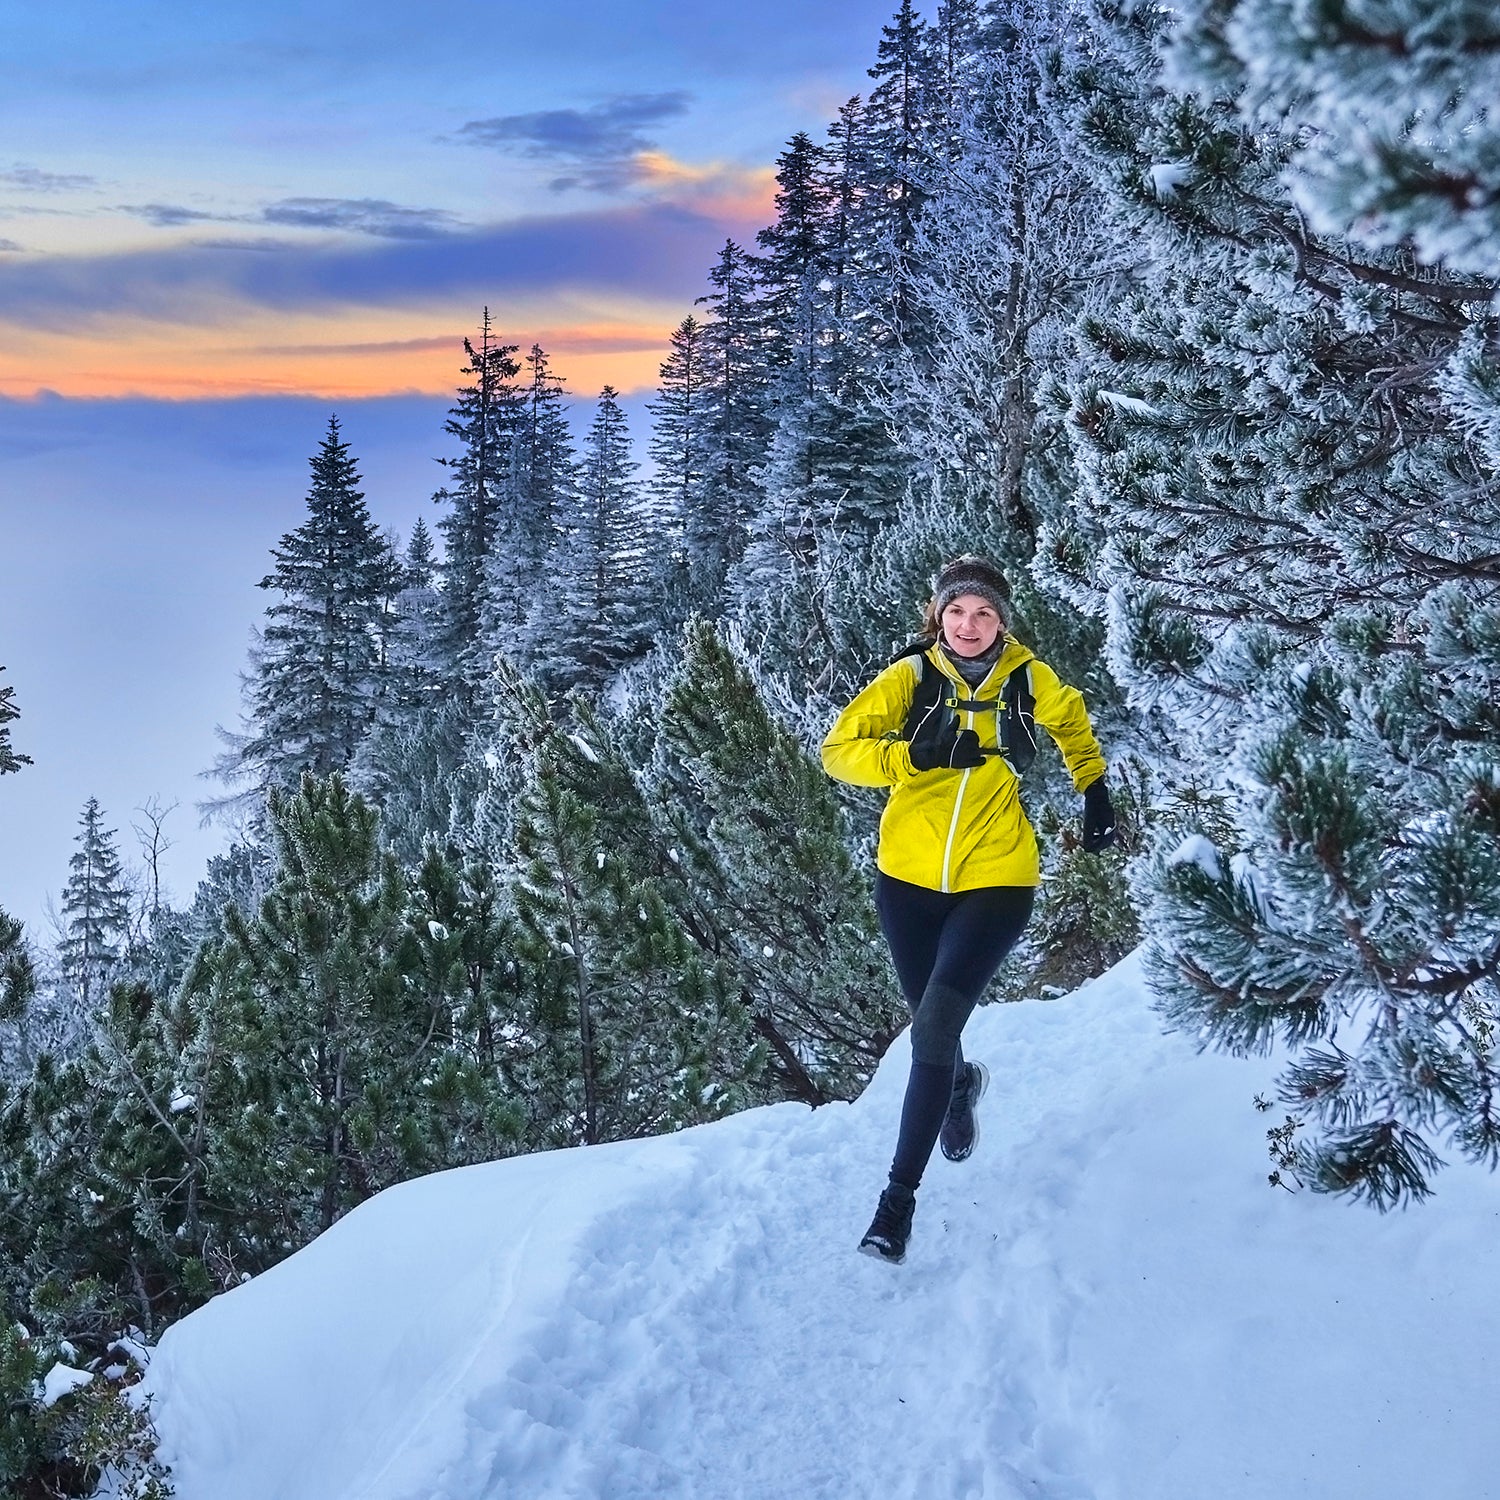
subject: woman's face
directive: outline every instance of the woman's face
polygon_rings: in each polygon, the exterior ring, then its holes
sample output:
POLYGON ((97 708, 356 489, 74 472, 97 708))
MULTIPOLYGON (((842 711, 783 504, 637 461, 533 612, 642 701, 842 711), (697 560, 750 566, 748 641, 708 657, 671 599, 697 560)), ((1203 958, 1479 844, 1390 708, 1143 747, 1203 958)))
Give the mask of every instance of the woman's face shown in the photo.
POLYGON ((952 650, 959 655, 968 658, 980 656, 992 646, 1001 628, 1001 620, 993 604, 980 595, 964 594, 951 601, 942 612, 941 623, 944 637, 952 650))

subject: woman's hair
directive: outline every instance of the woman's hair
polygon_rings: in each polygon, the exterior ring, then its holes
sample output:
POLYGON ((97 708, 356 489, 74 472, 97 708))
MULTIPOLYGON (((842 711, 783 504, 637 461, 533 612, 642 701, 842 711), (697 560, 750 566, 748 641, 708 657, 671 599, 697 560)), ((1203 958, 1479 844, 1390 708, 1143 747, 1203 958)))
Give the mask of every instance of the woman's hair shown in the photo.
POLYGON ((941 638, 941 615, 954 599, 966 594, 975 594, 992 604, 1000 618, 1002 633, 1008 633, 1011 621, 1011 589, 1003 573, 991 560, 972 554, 963 554, 946 562, 932 579, 933 594, 925 606, 922 632, 935 640, 941 638))

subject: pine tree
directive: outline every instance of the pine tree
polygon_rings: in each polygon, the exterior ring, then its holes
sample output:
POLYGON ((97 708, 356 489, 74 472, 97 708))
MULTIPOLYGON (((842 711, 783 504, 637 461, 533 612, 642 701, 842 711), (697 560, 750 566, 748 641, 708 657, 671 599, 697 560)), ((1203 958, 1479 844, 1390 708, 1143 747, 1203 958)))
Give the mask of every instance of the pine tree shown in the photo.
MULTIPOLYGON (((11 686, 0 687, 0 774, 18 771, 22 765, 31 764, 31 758, 14 751, 10 736, 10 723, 19 717, 19 712, 14 703, 14 690, 11 686)), ((0 666, 0 671, 6 670, 0 666)))
POLYGON ((1246 120, 1296 121, 1297 132, 1290 144, 1284 181, 1319 233, 1348 237, 1368 250, 1408 250, 1425 266, 1443 265, 1461 293, 1469 293, 1468 278, 1493 279, 1500 222, 1500 126, 1494 111, 1495 57, 1500 45, 1500 19, 1491 5, 1425 0, 1364 10, 1345 4, 1306 10, 1285 0, 1197 0, 1181 8, 1183 24, 1168 43, 1177 76, 1218 97, 1236 99, 1246 120))
POLYGON ((385 599, 392 586, 390 549, 376 530, 358 486, 360 477, 335 417, 330 417, 326 435, 312 459, 306 521, 271 550, 277 566, 258 585, 280 597, 266 609, 267 622, 252 656, 252 673, 247 683, 249 728, 242 735, 221 734, 230 746, 214 768, 228 782, 248 782, 256 799, 272 787, 293 785, 304 772, 322 775, 347 766, 371 725, 384 686, 380 656, 385 599))
POLYGON ((131 927, 131 904, 113 831, 106 829, 98 800, 90 797, 79 818, 78 851, 69 859, 70 874, 61 899, 62 938, 57 949, 63 974, 75 990, 85 1010, 102 1000, 109 974, 122 958, 131 927))
MULTIPOLYGON (((35 969, 24 936, 23 926, 0 908, 0 1023, 13 1022, 21 1016, 27 1003, 37 990, 35 969)), ((8 1072, 9 1058, 0 1058, 0 1079, 8 1072)))
MULTIPOLYGON (((1201 844, 1161 846, 1141 882, 1152 972, 1169 1018, 1233 1052, 1261 1051, 1278 1038, 1299 1052, 1283 1077, 1283 1097, 1309 1129, 1301 1159, 1307 1181, 1387 1207, 1429 1193, 1438 1132, 1462 1154, 1493 1165, 1500 1155, 1494 1023, 1500 998, 1497 746, 1500 742, 1500 585, 1494 451, 1485 428, 1450 393, 1483 388, 1475 357, 1496 288, 1313 229, 1289 198, 1284 174, 1310 136, 1297 115, 1273 124, 1227 98, 1170 91, 1161 80, 1161 16, 1115 13, 1102 46, 1076 73, 1076 142, 1111 197, 1113 224, 1150 256, 1125 294, 1082 326, 1089 363, 1072 377, 1066 420, 1077 454, 1082 505, 1071 526, 1043 537, 1049 570, 1092 579, 1114 669, 1138 709, 1158 711, 1176 750, 1191 765, 1216 767, 1235 831, 1210 854, 1201 844)), ((1392 119, 1419 100, 1391 99, 1392 119)))
POLYGON ((705 943, 730 956, 757 1034, 767 1044, 773 1095, 815 1103, 856 1095, 906 1018, 876 931, 866 877, 854 867, 845 819, 827 776, 769 709, 750 671, 711 625, 692 621, 684 633, 681 666, 667 686, 656 800, 674 830, 676 890, 686 924, 705 943))
POLYGON ((574 508, 564 522, 548 577, 544 633, 539 634, 537 660, 550 681, 566 688, 585 683, 596 686, 625 663, 645 653, 656 624, 656 582, 659 570, 647 509, 633 475, 636 470, 625 417, 614 388, 605 385, 584 447, 574 508))
MULTIPOLYGON (((518 937, 514 911, 499 872, 483 858, 465 856, 453 845, 443 848, 431 842, 412 881, 410 924, 420 950, 422 982, 430 993, 445 995, 451 1008, 447 1048, 469 1076, 519 1087, 518 1038, 524 1003, 516 951, 518 937)), ((468 1149, 468 1160, 498 1154, 489 1141, 468 1149)), ((518 1128, 514 1118, 504 1114, 504 1134, 514 1137, 518 1128)))
MULTIPOLYGON (((223 1008, 229 1024, 221 1050, 234 1069, 216 1080, 218 1120, 212 1151, 218 1191, 237 1204, 248 1229, 271 1245, 301 1245, 365 1197, 416 1172, 453 1164, 454 1113, 470 1106, 480 1119, 496 1120, 494 1091, 451 1067, 457 996, 450 966, 432 966, 411 928, 407 884, 392 856, 383 853, 376 814, 335 775, 324 783, 306 777, 297 795, 273 794, 269 815, 280 862, 276 880, 255 915, 227 910, 224 943, 208 949, 183 994, 193 1003, 223 1008)), ((462 1131, 465 1139, 492 1139, 471 1114, 462 1131)))
POLYGON ((467 706, 476 703, 489 670, 481 629, 486 589, 485 570, 505 520, 505 489, 511 466, 512 442, 521 419, 523 396, 513 382, 522 367, 514 357, 520 346, 495 343, 488 308, 484 308, 478 344, 466 337, 464 374, 474 383, 461 387, 444 429, 462 445, 458 457, 439 459, 450 473, 449 482, 433 496, 435 502, 450 507, 438 524, 445 540, 442 647, 450 672, 458 674, 453 686, 467 706))
POLYGON ((527 747, 514 837, 519 862, 513 897, 525 939, 520 947, 537 1008, 527 1094, 543 1103, 544 1140, 587 1143, 655 1133, 718 1116, 746 1103, 748 1083, 764 1064, 722 965, 696 951, 663 889, 664 860, 646 802, 605 727, 582 703, 574 703, 574 721, 564 734, 535 690, 512 677, 508 683, 511 717, 527 747))

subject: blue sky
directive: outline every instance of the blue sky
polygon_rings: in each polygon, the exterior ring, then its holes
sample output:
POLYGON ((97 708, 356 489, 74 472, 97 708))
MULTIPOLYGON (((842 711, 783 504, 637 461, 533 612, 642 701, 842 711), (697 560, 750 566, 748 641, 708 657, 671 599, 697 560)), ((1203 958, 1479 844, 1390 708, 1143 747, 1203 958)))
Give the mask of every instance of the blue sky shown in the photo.
POLYGON ((232 724, 270 546, 301 519, 308 459, 334 410, 362 468, 376 520, 405 532, 418 513, 432 520, 443 410, 462 364, 459 341, 486 304, 507 339, 544 344, 582 402, 608 381, 631 393, 636 423, 671 329, 690 308, 726 235, 748 240, 769 215, 774 157, 797 129, 820 135, 842 100, 859 91, 893 3, 619 4, 290 3, 114 6, 65 3, 9 8, 0 68, 0 657, 22 712, 12 738, 37 764, 0 781, 0 903, 38 933, 45 900, 61 891, 81 804, 97 795, 129 854, 134 810, 151 798, 181 805, 169 821, 168 882, 184 900, 224 832, 196 826, 217 723, 232 724))

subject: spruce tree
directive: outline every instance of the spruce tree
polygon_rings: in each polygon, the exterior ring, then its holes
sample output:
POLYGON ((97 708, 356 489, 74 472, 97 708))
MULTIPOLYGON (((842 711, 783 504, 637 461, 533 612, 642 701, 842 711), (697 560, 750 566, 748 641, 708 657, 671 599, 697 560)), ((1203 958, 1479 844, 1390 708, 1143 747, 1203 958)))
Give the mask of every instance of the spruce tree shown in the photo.
POLYGON ((670 335, 670 353, 660 367, 656 398, 647 404, 652 421, 648 452, 653 465, 647 488, 663 537, 662 613, 664 622, 679 624, 690 608, 690 584, 684 538, 687 524, 708 474, 708 446, 706 371, 707 354, 701 322, 690 313, 670 335))
POLYGON ((522 367, 514 357, 519 346, 496 342, 487 306, 483 312, 478 342, 464 338, 467 361, 462 373, 473 381, 460 389, 444 428, 461 445, 458 456, 438 459, 450 473, 449 482, 433 496, 434 502, 449 507, 438 524, 444 539, 442 647, 449 672, 457 675, 452 685, 467 706, 477 702, 489 669, 482 628, 486 587, 486 566, 505 522, 505 490, 511 467, 512 443, 522 416, 523 395, 514 382, 522 367))
POLYGON ((924 38, 923 98, 930 152, 939 157, 954 155, 958 124, 985 90, 972 76, 972 63, 984 46, 983 36, 993 45, 1008 40, 1009 19, 1004 5, 989 4, 982 8, 977 0, 943 0, 924 38))
POLYGON ((816 630, 818 576, 829 546, 857 548, 896 511, 909 479, 909 464, 893 443, 888 419, 875 400, 890 353, 869 299, 885 300, 882 239, 868 196, 887 189, 876 182, 867 114, 861 100, 853 99, 841 110, 825 150, 797 136, 779 162, 776 223, 758 236, 767 253, 757 261, 762 339, 773 379, 768 394, 772 429, 757 476, 761 498, 748 523, 749 543, 733 582, 738 617, 750 634, 767 642, 763 660, 775 670, 790 669, 816 630))
POLYGON ((761 496, 755 473, 764 455, 770 428, 767 411, 769 381, 761 341, 761 323, 753 302, 753 268, 741 247, 729 239, 708 277, 712 290, 697 300, 710 308, 702 333, 705 351, 706 475, 685 520, 684 539, 693 596, 697 608, 712 615, 723 609, 723 589, 730 570, 743 554, 749 521, 759 507, 761 496))
POLYGON ((903 0, 891 22, 882 29, 876 61, 867 72, 875 82, 866 103, 865 126, 869 146, 864 158, 868 174, 861 202, 863 212, 860 232, 866 254, 861 293, 878 343, 900 336, 912 341, 917 335, 905 285, 924 196, 919 176, 924 150, 924 109, 928 60, 927 25, 910 0, 903 0))
POLYGON ((444 609, 430 533, 420 518, 415 524, 403 558, 403 585, 395 599, 390 636, 388 686, 377 721, 349 767, 350 783, 380 809, 384 835, 406 869, 416 869, 429 839, 447 840, 470 817, 485 776, 472 754, 473 710, 453 693, 442 640, 444 609))
POLYGON ((62 938, 57 948, 62 973, 76 993, 85 1011, 103 999, 109 975, 123 957, 131 926, 131 897, 125 881, 113 830, 106 829, 98 800, 90 797, 79 818, 80 833, 74 838, 78 848, 69 861, 70 874, 61 898, 62 938))
POLYGON ((388 683, 382 720, 399 721, 412 711, 441 701, 446 687, 440 640, 443 602, 437 583, 439 568, 432 536, 423 519, 416 519, 401 562, 400 585, 393 602, 387 657, 388 683))
POLYGON ((826 384, 836 397, 847 400, 852 394, 849 385, 856 371, 850 351, 858 345, 851 319, 853 281, 859 270, 860 249, 856 241, 857 228, 863 217, 863 201, 868 174, 866 159, 868 146, 865 101, 857 95, 844 102, 827 131, 828 143, 823 149, 828 198, 825 243, 829 317, 826 358, 829 373, 826 384))
POLYGON ((826 249, 830 203, 823 152, 804 131, 796 133, 777 161, 776 220, 755 237, 763 253, 753 260, 757 291, 757 312, 763 323, 762 348, 768 371, 781 373, 780 387, 807 397, 818 387, 820 352, 824 344, 826 249))
POLYGON ((564 404, 565 388, 561 377, 553 373, 545 352, 535 343, 525 358, 514 434, 511 440, 501 519, 485 571, 485 599, 482 623, 488 663, 497 652, 524 664, 532 659, 537 628, 545 628, 547 575, 559 528, 572 510, 578 478, 571 431, 564 404))
POLYGON ((383 688, 381 653, 385 599, 392 585, 390 553, 368 512, 355 463, 335 417, 330 417, 326 434, 312 460, 306 520, 271 550, 277 566, 258 586, 279 596, 268 608, 246 685, 249 725, 242 735, 221 734, 230 746, 214 768, 226 782, 250 783, 250 796, 257 799, 273 787, 294 785, 305 771, 320 776, 347 767, 373 721, 383 688))
POLYGON ((352 783, 380 809, 384 837, 406 870, 418 868, 428 842, 468 841, 476 810, 490 782, 483 739, 476 736, 472 710, 460 701, 435 701, 418 705, 372 733, 351 773, 352 783))
MULTIPOLYGON (((0 687, 0 774, 18 771, 22 765, 31 764, 30 757, 18 753, 13 749, 9 724, 19 717, 19 711, 14 702, 14 689, 9 686, 0 687)), ((0 671, 6 670, 0 666, 0 671)))
POLYGON ((566 688, 585 683, 595 686, 648 648, 657 620, 656 582, 659 575, 657 547, 644 499, 633 477, 638 465, 633 457, 626 420, 613 387, 604 386, 585 444, 573 506, 563 523, 548 572, 546 593, 539 605, 538 662, 549 681, 566 688))

